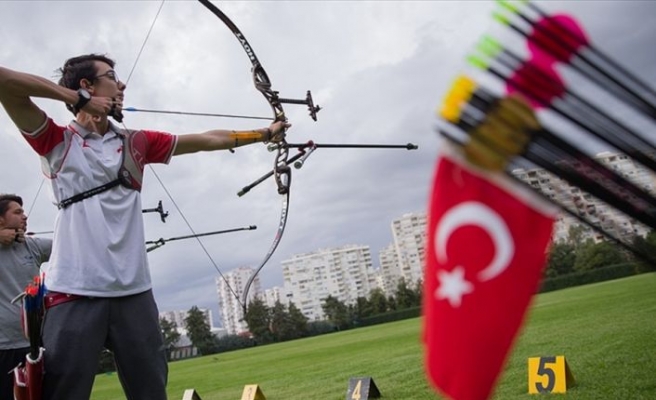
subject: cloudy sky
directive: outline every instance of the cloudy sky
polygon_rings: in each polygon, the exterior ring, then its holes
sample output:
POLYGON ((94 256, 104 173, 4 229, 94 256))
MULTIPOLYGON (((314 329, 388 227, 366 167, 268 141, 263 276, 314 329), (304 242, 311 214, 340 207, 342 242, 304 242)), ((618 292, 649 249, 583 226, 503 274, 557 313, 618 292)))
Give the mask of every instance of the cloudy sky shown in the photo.
MULTIPOLYGON (((259 275, 264 288, 282 285, 281 261, 299 253, 351 244, 369 245, 376 267, 379 251, 391 242, 390 221, 408 212, 425 212, 438 144, 435 111, 457 73, 472 73, 464 60, 482 34, 489 33, 525 54, 525 45, 509 31, 492 22, 495 2, 395 1, 279 2, 216 2, 246 36, 282 98, 303 98, 308 88, 322 109, 314 123, 303 106, 284 105, 293 127, 288 131, 288 142, 417 144, 420 150, 317 150, 301 170, 294 170, 288 224, 278 250, 259 275)), ((125 82, 133 68, 126 94, 126 106, 149 109, 270 116, 268 104, 252 85, 249 59, 227 27, 199 3, 192 1, 166 1, 137 63, 138 54, 161 5, 160 1, 0 1, 0 65, 54 79, 56 70, 69 57, 90 52, 105 53, 116 60, 118 73, 125 82)), ((203 243, 222 274, 241 266, 258 266, 275 236, 282 202, 271 179, 240 199, 235 193, 271 168, 275 156, 260 145, 240 149, 234 154, 223 152, 176 157, 169 166, 153 166, 163 186, 151 170, 146 173, 143 206, 151 209, 160 199, 171 215, 164 225, 155 214, 144 214, 147 241, 191 234, 189 226, 197 233, 255 225, 259 229, 203 238, 203 243)), ((656 77, 656 56, 652 50, 656 32, 652 20, 656 12, 656 2, 586 2, 538 2, 549 12, 568 12, 581 20, 594 44, 652 83, 656 77)), ((173 241, 149 254, 155 294, 161 311, 187 309, 194 305, 218 311, 215 280, 219 273, 196 240, 173 241)), ((17 132, 4 111, 0 109, 0 161, 3 172, 0 191, 22 194, 30 211, 30 231, 51 230, 56 210, 42 184, 38 159, 17 132)), ((125 123, 128 128, 147 128, 182 134, 217 128, 239 129, 266 126, 264 121, 126 113, 125 123)), ((71 118, 61 103, 37 99, 37 103, 60 124, 71 118)))

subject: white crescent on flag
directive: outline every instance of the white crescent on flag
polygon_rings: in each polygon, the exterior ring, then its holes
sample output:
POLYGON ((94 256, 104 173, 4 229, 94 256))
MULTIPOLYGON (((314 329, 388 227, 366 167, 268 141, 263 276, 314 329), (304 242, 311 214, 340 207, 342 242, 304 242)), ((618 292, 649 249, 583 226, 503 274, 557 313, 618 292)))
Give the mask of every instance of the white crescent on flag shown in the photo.
POLYGON ((494 258, 487 267, 478 274, 480 281, 486 281, 494 278, 503 272, 510 263, 514 254, 514 241, 506 223, 502 217, 489 207, 479 202, 464 202, 448 210, 438 222, 434 246, 437 259, 442 265, 448 260, 446 249, 448 241, 452 233, 459 227, 469 225, 479 226, 487 232, 494 243, 495 249, 494 258))

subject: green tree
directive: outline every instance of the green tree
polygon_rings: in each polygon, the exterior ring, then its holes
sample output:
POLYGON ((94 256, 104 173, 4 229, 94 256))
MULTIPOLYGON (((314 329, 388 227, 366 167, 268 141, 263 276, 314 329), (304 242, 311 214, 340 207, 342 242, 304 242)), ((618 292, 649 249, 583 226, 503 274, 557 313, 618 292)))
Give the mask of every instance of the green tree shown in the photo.
POLYGON ((349 314, 348 307, 342 302, 330 295, 323 301, 322 307, 325 317, 335 325, 339 329, 345 329, 349 327, 351 322, 351 318, 349 314))
POLYGON ((356 301, 352 308, 353 308, 353 316, 356 321, 360 320, 363 318, 370 316, 374 314, 370 301, 365 297, 359 296, 361 297, 356 298, 356 301))
POLYGON ((271 318, 270 328, 274 341, 284 341, 298 338, 297 333, 290 316, 285 307, 280 301, 276 301, 274 305, 270 310, 271 318))
POLYGON ((393 295, 389 295, 387 298, 388 309, 391 311, 394 311, 398 309, 398 307, 396 299, 393 295))
POLYGON ((288 311, 292 324, 297 335, 296 337, 303 337, 307 336, 308 332, 308 318, 296 307, 294 303, 289 303, 288 311))
POLYGON ((423 279, 419 278, 416 282, 415 287, 415 292, 417 304, 416 303, 417 306, 421 305, 423 297, 423 279))
POLYGON ((635 249, 643 255, 642 258, 632 253, 631 259, 636 262, 637 270, 639 272, 656 271, 656 231, 651 231, 644 237, 636 235, 633 239, 632 244, 635 249))
POLYGON ((369 297, 369 302, 372 312, 370 315, 382 314, 388 311, 388 303, 387 299, 383 290, 379 288, 374 288, 376 289, 371 290, 369 297))
POLYGON ((609 242, 604 241, 599 243, 595 243, 589 238, 585 243, 578 248, 574 265, 574 269, 577 271, 582 271, 595 269, 601 267, 623 263, 627 261, 626 257, 617 246, 609 242))
POLYGON ((170 352, 174 347, 181 335, 177 330, 177 325, 175 321, 169 321, 164 318, 160 318, 160 327, 164 341, 164 344, 168 350, 169 354, 168 355, 170 358, 170 352))
POLYGON ((257 341, 259 343, 263 344, 272 342, 273 339, 270 328, 271 320, 271 314, 270 310, 263 301, 263 300, 256 296, 248 305, 247 311, 244 319, 248 326, 249 331, 257 341))
POLYGON ((553 277, 570 273, 574 271, 574 265, 576 258, 576 247, 567 241, 557 243, 553 243, 550 248, 548 257, 548 261, 546 271, 546 277, 553 277))
POLYGON ((184 321, 187 332, 190 339, 193 344, 198 350, 201 355, 213 354, 216 350, 216 337, 211 333, 211 329, 208 323, 205 319, 205 314, 194 305, 188 312, 187 316, 184 321))
POLYGON ((396 288, 395 295, 396 300, 398 309, 404 309, 414 307, 420 305, 420 299, 417 293, 411 288, 408 285, 404 278, 401 278, 398 283, 396 288))

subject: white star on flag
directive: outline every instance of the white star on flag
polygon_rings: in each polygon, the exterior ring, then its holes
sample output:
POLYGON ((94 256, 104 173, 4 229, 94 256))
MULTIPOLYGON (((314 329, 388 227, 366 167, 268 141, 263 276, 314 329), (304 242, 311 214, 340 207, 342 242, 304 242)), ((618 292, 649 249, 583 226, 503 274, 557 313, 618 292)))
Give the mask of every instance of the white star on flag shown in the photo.
POLYGON ((440 283, 438 288, 435 292, 435 297, 439 300, 447 298, 452 307, 460 307, 462 296, 473 292, 473 286, 471 283, 464 279, 464 267, 458 266, 450 272, 443 270, 438 271, 437 277, 440 283))

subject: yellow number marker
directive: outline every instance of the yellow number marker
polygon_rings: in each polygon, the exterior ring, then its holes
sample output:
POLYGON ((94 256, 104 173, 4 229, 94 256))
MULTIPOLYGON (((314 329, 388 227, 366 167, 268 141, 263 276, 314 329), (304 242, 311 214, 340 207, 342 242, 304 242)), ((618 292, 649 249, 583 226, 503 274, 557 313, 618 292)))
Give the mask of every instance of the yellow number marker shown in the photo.
POLYGON ((566 393, 567 388, 574 384, 574 379, 564 356, 544 356, 540 357, 533 357, 528 359, 528 394, 553 393, 566 393))

